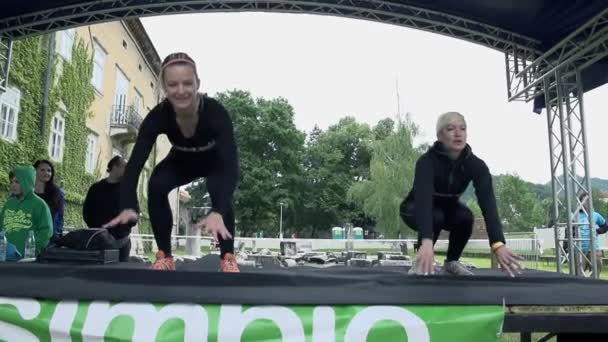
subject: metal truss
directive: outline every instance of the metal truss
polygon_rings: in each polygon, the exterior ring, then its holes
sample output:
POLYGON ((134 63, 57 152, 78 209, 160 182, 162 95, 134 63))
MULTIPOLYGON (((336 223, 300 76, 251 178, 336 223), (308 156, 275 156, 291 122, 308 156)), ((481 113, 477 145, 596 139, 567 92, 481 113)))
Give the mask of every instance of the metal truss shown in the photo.
POLYGON ((544 90, 546 102, 550 152, 551 176, 551 182, 553 190, 553 221, 555 225, 556 256, 557 270, 561 272, 563 263, 568 262, 570 274, 583 275, 583 264, 589 262, 592 266, 592 276, 597 277, 597 270, 595 244, 595 229, 592 223, 589 228, 592 233, 588 239, 581 239, 579 232, 578 213, 582 211, 592 218, 593 212, 591 179, 587 149, 587 142, 583 103, 583 90, 579 72, 574 73, 574 77, 561 74, 559 69, 544 77, 544 90), (589 259, 582 251, 582 242, 589 242, 591 253, 589 259), (579 194, 589 194, 583 204, 579 199, 579 194), (564 238, 560 233, 560 228, 565 228, 564 238), (567 243, 567 251, 563 247, 563 242, 567 243))
POLYGON ((10 67, 11 56, 12 48, 12 41, 4 38, 5 37, 0 36, 0 94, 5 91, 8 85, 8 78, 10 67))
POLYGON ((539 54, 540 42, 503 29, 435 11, 428 10, 387 1, 373 0, 309 0, 305 1, 283 0, 198 0, 180 1, 148 0, 106 0, 104 1, 90 1, 84 4, 68 6, 22 16, 15 17, 0 21, 0 33, 13 39, 17 39, 82 25, 118 20, 134 17, 141 17, 182 13, 237 12, 279 12, 319 14, 370 20, 428 31, 466 40, 503 51, 512 50, 524 55, 539 54))
POLYGON ((530 54, 520 50, 505 50, 509 101, 520 100, 530 101, 545 91, 542 83, 546 76, 559 70, 562 77, 571 77, 577 72, 594 63, 608 55, 608 9, 605 9, 541 56, 537 58, 530 54))

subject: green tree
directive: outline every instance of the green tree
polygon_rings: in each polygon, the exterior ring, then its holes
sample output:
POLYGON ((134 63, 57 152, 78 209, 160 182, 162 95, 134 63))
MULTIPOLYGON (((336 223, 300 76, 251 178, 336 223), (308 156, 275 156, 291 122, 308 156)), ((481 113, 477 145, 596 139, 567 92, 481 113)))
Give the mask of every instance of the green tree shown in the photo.
POLYGON ((382 140, 391 135, 394 131, 395 127, 395 123, 393 119, 389 118, 385 118, 385 119, 380 120, 372 130, 374 135, 374 139, 377 140, 382 140))
POLYGON ((599 212, 602 216, 606 217, 608 208, 608 203, 604 202, 606 201, 602 199, 602 194, 600 190, 595 188, 592 188, 592 198, 594 211, 599 212))
MULTIPOLYGON (((295 128, 293 108, 286 100, 280 98, 268 100, 260 98, 255 100, 249 92, 235 90, 218 94, 217 98, 226 108, 232 117, 239 154, 240 180, 235 196, 235 208, 239 232, 244 236, 249 236, 259 230, 264 230, 267 237, 273 235, 278 231, 280 202, 288 204, 284 209, 284 219, 293 216, 288 213, 297 196, 297 186, 301 173, 302 156, 304 147, 305 134, 295 128)), ((197 206, 208 205, 208 199, 203 198, 207 194, 205 182, 194 183, 189 189, 193 204, 197 206)))
POLYGON ((369 164, 371 156, 372 131, 367 124, 358 123, 353 117, 344 117, 337 124, 331 126, 325 131, 315 128, 311 133, 307 142, 303 168, 305 173, 304 185, 299 208, 303 214, 301 222, 304 236, 313 236, 328 235, 331 227, 348 222, 359 222, 365 216, 362 208, 351 201, 347 197, 348 190, 354 182, 369 179, 369 164))
POLYGON ((405 226, 400 217, 399 210, 400 205, 412 185, 416 161, 419 157, 424 147, 417 147, 413 144, 418 132, 417 126, 407 118, 398 122, 396 131, 373 143, 370 171, 371 176, 369 180, 365 180, 354 183, 349 190, 349 198, 362 206, 366 214, 374 218, 377 225, 377 230, 388 236, 395 237, 405 226))
POLYGON ((543 210, 540 199, 533 195, 526 183, 518 175, 507 175, 502 177, 497 192, 498 211, 506 231, 530 231, 536 226, 540 226, 544 224, 546 219, 546 215, 543 210))

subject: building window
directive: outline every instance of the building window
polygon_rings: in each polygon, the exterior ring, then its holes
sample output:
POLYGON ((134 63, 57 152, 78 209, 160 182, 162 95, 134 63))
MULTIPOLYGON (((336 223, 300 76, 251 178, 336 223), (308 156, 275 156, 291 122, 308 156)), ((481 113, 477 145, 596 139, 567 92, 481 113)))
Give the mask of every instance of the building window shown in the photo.
POLYGON ((65 121, 63 115, 60 113, 56 113, 53 118, 52 121, 50 138, 48 151, 50 156, 54 161, 61 162, 63 158, 64 142, 65 121))
POLYGON ((87 148, 85 164, 85 170, 90 174, 94 174, 97 162, 97 143, 98 139, 97 135, 93 134, 89 134, 87 137, 87 148))
POLYGON ((75 37, 75 29, 68 29, 60 32, 61 42, 61 46, 59 52, 62 57, 67 61, 71 61, 72 53, 73 46, 75 37))
POLYGON ((104 69, 106 57, 106 54, 102 47, 95 41, 94 47, 93 70, 92 80, 92 84, 96 89, 100 93, 104 92, 103 91, 104 69))
POLYGON ((143 97, 136 88, 135 90, 135 95, 133 101, 133 106, 135 111, 140 115, 142 115, 144 110, 144 102, 143 97))
POLYGON ((15 88, 7 88, 5 92, 0 95, 0 134, 2 138, 10 142, 14 142, 17 138, 17 126, 21 94, 19 90, 15 88))
POLYGON ((129 85, 130 83, 126 75, 117 67, 116 74, 116 81, 113 110, 111 120, 111 124, 125 124, 128 122, 127 113, 128 115, 127 106, 127 96, 129 89, 129 85))

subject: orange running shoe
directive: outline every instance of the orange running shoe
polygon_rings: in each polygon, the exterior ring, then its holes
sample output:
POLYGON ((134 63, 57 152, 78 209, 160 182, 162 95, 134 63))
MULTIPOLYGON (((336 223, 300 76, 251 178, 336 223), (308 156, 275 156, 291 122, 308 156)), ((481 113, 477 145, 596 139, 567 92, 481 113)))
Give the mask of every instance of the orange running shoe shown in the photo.
POLYGON ((240 272, 237 261, 235 257, 232 253, 226 253, 220 263, 220 271, 225 272, 237 273, 240 272))
POLYGON ((155 270, 174 271, 176 270, 175 262, 173 257, 171 256, 167 257, 163 251, 159 250, 156 255, 156 260, 152 266, 151 269, 155 270))

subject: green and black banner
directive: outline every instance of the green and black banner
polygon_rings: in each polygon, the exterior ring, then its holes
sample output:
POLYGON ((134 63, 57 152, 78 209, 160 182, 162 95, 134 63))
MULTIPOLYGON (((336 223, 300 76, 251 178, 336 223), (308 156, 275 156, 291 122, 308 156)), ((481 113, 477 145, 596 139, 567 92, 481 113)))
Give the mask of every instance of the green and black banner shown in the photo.
POLYGON ((165 304, 94 301, 53 301, 0 297, 0 340, 12 342, 53 341, 135 341, 139 342, 160 341, 198 341, 237 342, 241 341, 336 342, 384 342, 391 341, 440 342, 499 341, 505 312, 501 306, 437 306, 409 305, 401 306, 379 305, 337 305, 251 306, 231 305, 165 304))

